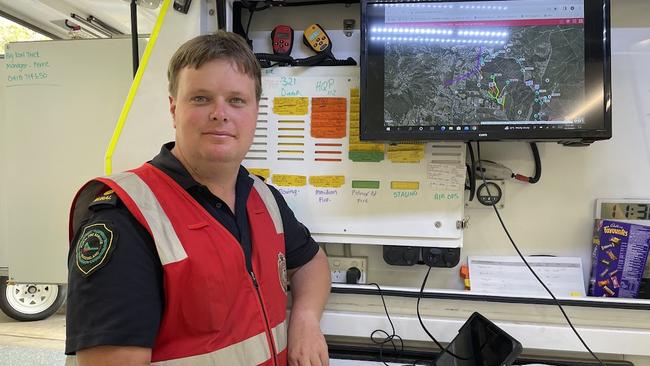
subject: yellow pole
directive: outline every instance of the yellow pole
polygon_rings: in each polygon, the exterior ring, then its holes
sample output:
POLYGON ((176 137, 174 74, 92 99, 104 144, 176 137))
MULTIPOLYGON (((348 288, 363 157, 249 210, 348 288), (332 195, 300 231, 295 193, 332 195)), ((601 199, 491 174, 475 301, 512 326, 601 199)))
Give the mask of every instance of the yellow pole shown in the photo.
POLYGON ((151 34, 150 39, 145 49, 141 62, 131 86, 113 134, 105 153, 105 163, 104 168, 106 176, 112 174, 112 157, 124 126, 143 75, 146 68, 153 49, 155 45, 170 4, 171 0, 164 0, 158 18, 151 34))

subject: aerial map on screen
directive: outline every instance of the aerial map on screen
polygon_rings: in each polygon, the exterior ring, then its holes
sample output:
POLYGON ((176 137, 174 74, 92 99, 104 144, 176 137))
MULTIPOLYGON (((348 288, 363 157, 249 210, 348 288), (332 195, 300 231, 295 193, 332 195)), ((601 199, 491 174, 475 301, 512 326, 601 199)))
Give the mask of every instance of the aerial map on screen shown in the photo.
POLYGON ((510 27, 504 44, 459 44, 450 39, 446 42, 386 41, 384 64, 384 114, 386 126, 472 125, 483 122, 506 121, 547 121, 564 120, 579 108, 584 101, 585 76, 584 31, 581 24, 510 27))

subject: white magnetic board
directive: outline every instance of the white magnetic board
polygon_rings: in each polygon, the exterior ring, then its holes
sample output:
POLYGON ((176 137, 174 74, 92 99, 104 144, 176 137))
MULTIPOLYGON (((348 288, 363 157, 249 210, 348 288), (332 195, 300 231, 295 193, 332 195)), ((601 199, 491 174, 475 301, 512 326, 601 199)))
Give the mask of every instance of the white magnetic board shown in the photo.
POLYGON ((7 212, 7 232, 9 268, 10 277, 20 282, 36 282, 63 283, 67 281, 68 219, 70 205, 75 193, 86 180, 103 174, 103 160, 105 148, 110 138, 132 79, 131 39, 106 39, 101 40, 47 41, 8 44, 3 65, 7 73, 1 84, 5 94, 3 113, 4 126, 2 139, 4 156, 1 169, 5 177, 6 205, 1 208, 7 212))
POLYGON ((283 195, 300 220, 309 228, 316 239, 324 242, 455 247, 462 245, 462 230, 458 225, 463 216, 463 196, 465 177, 465 145, 461 142, 395 144, 359 142, 359 80, 357 67, 326 67, 296 68, 264 69, 263 84, 263 96, 255 139, 244 165, 255 173, 265 176, 283 195))

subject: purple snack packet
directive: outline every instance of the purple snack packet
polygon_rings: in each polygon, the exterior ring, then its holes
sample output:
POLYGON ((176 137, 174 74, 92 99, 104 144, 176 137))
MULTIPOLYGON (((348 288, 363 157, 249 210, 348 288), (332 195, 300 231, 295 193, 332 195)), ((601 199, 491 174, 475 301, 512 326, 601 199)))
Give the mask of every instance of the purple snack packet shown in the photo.
POLYGON ((590 296, 636 298, 650 248, 650 226, 641 225, 609 220, 597 220, 594 232, 592 259, 592 270, 590 282, 590 296))

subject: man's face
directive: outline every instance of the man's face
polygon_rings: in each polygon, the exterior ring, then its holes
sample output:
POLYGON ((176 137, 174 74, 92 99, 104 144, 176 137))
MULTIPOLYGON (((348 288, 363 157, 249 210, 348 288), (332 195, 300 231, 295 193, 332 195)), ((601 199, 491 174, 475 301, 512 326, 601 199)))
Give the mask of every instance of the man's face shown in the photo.
POLYGON ((199 69, 185 68, 178 74, 177 97, 170 97, 170 111, 173 117, 176 134, 176 145, 185 160, 192 165, 211 163, 240 163, 251 146, 255 131, 258 112, 254 80, 245 74, 239 72, 234 64, 229 60, 214 60, 204 64, 199 69))

